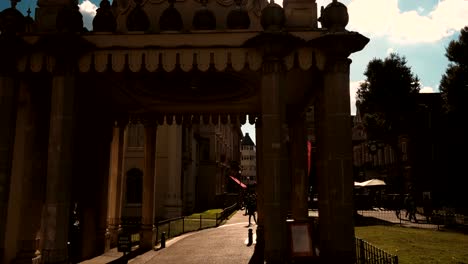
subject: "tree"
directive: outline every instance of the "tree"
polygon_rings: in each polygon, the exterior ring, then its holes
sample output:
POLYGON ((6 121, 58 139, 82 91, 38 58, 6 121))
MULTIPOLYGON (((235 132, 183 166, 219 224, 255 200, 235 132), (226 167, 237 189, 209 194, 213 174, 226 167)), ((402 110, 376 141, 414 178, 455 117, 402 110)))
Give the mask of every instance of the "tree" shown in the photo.
POLYGON ((468 26, 462 29, 458 40, 452 40, 446 49, 446 56, 450 62, 446 71, 442 78, 440 85, 440 90, 444 100, 446 110, 450 113, 461 114, 468 114, 468 33, 468 26))
POLYGON ((442 95, 447 116, 448 125, 446 129, 447 135, 445 139, 448 145, 447 154, 447 175, 443 178, 445 188, 446 198, 451 205, 458 207, 463 207, 468 208, 468 196, 466 193, 465 187, 468 182, 467 178, 462 176, 461 172, 466 170, 466 161, 468 158, 467 150, 468 146, 468 129, 466 125, 466 121, 468 117, 468 25, 461 30, 458 40, 452 40, 446 49, 446 56, 450 62, 440 82, 440 90, 442 95))
POLYGON ((379 59, 374 59, 370 61, 364 74, 367 78, 360 86, 357 92, 357 100, 360 110, 363 115, 363 120, 366 127, 369 139, 377 139, 390 141, 396 144, 400 135, 408 132, 408 122, 410 122, 410 118, 416 109, 416 97, 420 90, 420 85, 418 77, 413 74, 405 58, 393 53, 383 60, 379 59))
POLYGON ((405 58, 393 53, 383 60, 379 59, 374 59, 370 61, 364 74, 366 79, 359 87, 357 93, 357 103, 360 110, 369 140, 381 140, 390 145, 396 153, 396 160, 395 167, 397 176, 394 179, 394 184, 398 188, 402 188, 403 175, 400 156, 398 150, 400 136, 409 134, 411 118, 417 109, 416 97, 420 90, 420 85, 418 77, 413 74, 405 58))

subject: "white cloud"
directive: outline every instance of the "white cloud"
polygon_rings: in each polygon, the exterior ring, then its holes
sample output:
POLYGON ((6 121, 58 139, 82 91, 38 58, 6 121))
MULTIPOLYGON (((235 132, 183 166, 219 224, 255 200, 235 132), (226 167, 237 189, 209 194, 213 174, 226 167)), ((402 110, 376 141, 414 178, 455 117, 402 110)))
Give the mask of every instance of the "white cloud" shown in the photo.
POLYGON ((79 10, 82 14, 83 15, 83 19, 84 27, 88 28, 88 30, 92 30, 92 22, 96 14, 96 11, 98 8, 95 4, 88 0, 84 0, 81 4, 77 5, 79 6, 79 10))
POLYGON ((362 81, 358 81, 350 82, 350 100, 351 110, 351 114, 354 115, 356 114, 356 94, 359 87, 361 83, 365 82, 361 80, 362 81))
POLYGON ((396 51, 392 48, 388 48, 386 52, 387 56, 388 55, 395 52, 396 51))
POLYGON ((420 89, 420 93, 434 93, 434 89, 433 88, 428 86, 424 86, 424 87, 420 89))
POLYGON ((348 6, 350 20, 348 28, 363 33, 367 33, 373 36, 382 36, 388 37, 391 41, 404 44, 436 42, 457 32, 468 23, 466 19, 466 14, 468 14, 468 0, 441 0, 434 8, 431 12, 424 16, 419 13, 421 9, 404 12, 398 8, 398 0, 353 0, 348 6))

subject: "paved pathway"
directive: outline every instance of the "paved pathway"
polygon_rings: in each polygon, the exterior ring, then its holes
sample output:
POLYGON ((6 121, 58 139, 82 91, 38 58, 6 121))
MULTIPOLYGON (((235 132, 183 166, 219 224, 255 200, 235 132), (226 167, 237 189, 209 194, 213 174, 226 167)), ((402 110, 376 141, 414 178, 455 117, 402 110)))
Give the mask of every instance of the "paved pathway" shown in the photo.
MULTIPOLYGON (((150 251, 133 259, 128 262, 130 264, 170 263, 186 264, 208 264, 212 263, 235 264, 247 264, 253 253, 255 244, 247 247, 248 235, 248 216, 243 215, 244 211, 238 211, 235 215, 228 220, 226 224, 219 227, 186 234, 167 241, 166 248, 155 251, 150 251)), ((254 234, 256 229, 256 225, 251 226, 254 234)), ((255 235, 253 241, 255 242, 255 235)))

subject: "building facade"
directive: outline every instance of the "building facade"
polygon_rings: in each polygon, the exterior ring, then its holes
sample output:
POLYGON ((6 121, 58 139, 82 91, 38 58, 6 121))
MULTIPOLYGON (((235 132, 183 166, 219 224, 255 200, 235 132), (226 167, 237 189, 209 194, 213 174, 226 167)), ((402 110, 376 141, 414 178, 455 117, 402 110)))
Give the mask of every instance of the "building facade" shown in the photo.
MULTIPOLYGON (((34 20, 15 9, 17 1, 0 13, 0 97, 0 121, 0 191, 0 250, 3 263, 38 261, 45 263, 66 263, 72 254, 78 261, 102 254, 109 237, 115 238, 123 208, 123 189, 128 172, 135 190, 140 187, 136 180, 142 177, 140 248, 151 250, 154 246, 153 226, 159 213, 176 214, 183 210, 185 174, 178 167, 195 170, 184 147, 191 137, 184 128, 165 128, 164 125, 243 125, 248 114, 250 124, 256 124, 258 215, 257 242, 253 258, 262 263, 284 263, 289 258, 288 225, 286 220, 290 211, 294 220, 308 220, 305 111, 313 103, 317 112, 317 180, 319 200, 319 246, 321 263, 354 263, 355 255, 352 197, 352 152, 349 89, 350 55, 363 49, 369 41, 364 35, 346 30, 349 17, 346 6, 335 0, 322 10, 319 19, 315 1, 289 0, 283 6, 259 0, 239 1, 112 1, 102 0, 90 32, 83 31, 83 20, 75 0, 38 0, 34 20), (143 163, 139 165, 124 164, 126 129, 133 123, 143 124, 143 163), (80 211, 81 238, 76 242, 79 252, 68 252, 68 243, 74 229, 70 216, 80 211), (161 180, 157 174, 158 156, 167 157, 169 168, 162 170, 175 179, 161 180), (159 134, 167 134, 167 142, 158 141, 159 134), (142 169, 132 171, 134 165, 142 169)), ((196 190, 203 186, 217 194, 222 192, 229 145, 209 130, 199 127, 200 160, 197 179, 207 175, 217 175, 214 181, 208 177, 195 185, 196 190)), ((196 201, 210 198, 195 193, 196 201)), ((129 195, 126 199, 137 202, 140 197, 129 195)))
POLYGON ((241 142, 241 181, 247 185, 256 183, 256 174, 257 170, 256 166, 257 162, 256 161, 256 148, 255 144, 248 133, 246 133, 241 142))

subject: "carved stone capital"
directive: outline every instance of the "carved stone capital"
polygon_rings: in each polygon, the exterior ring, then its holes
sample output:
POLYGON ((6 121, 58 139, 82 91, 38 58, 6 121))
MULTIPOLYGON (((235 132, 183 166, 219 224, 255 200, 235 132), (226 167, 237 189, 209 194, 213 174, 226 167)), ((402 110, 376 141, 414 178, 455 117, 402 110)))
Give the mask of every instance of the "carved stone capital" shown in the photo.
POLYGON ((349 73, 350 67, 352 60, 348 58, 344 57, 329 57, 326 62, 325 67, 325 72, 334 73, 349 73))
POLYGON ((286 70, 282 59, 277 57, 272 56, 270 57, 265 57, 262 65, 262 73, 265 74, 277 73, 282 72, 286 70))

